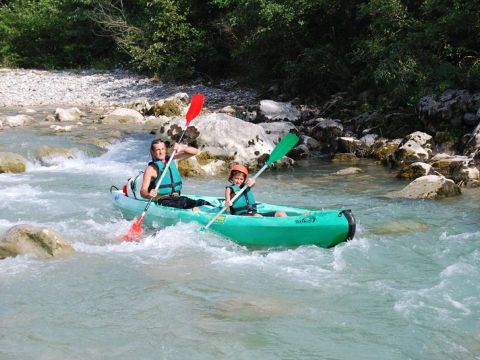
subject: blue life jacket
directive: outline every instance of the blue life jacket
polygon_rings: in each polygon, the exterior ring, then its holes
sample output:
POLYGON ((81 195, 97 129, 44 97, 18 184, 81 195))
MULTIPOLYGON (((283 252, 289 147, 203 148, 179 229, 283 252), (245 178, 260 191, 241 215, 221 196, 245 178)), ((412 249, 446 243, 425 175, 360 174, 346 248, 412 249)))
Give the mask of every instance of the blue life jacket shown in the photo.
MULTIPOLYGON (((158 194, 163 195, 167 195, 171 194, 175 192, 180 194, 182 187, 182 179, 177 167, 175 161, 172 161, 168 169, 168 173, 164 177, 158 189, 158 194)), ((157 160, 149 163, 149 165, 155 165, 157 168, 157 178, 151 183, 149 187, 149 191, 155 188, 166 166, 161 160, 157 160)), ((167 156, 166 161, 168 162, 169 158, 167 156)))
MULTIPOLYGON (((256 206, 255 199, 252 192, 249 187, 235 200, 235 201, 230 208, 231 215, 240 215, 248 213, 256 213, 257 209, 256 206)), ((233 184, 226 187, 231 189, 231 198, 235 197, 235 193, 240 192, 241 188, 233 184)))

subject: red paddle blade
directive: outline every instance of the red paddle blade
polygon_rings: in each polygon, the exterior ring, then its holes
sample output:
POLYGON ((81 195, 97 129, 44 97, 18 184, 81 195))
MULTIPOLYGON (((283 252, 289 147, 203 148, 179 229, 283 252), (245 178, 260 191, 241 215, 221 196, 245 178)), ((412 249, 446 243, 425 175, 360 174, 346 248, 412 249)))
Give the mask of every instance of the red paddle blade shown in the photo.
POLYGON ((133 223, 128 233, 122 237, 123 242, 124 241, 139 241, 140 238, 142 233, 142 223, 144 218, 143 214, 133 223))
POLYGON ((187 112, 186 117, 186 126, 188 127, 189 123, 199 114, 202 109, 204 101, 204 97, 205 98, 203 94, 196 94, 192 96, 192 98, 191 103, 187 112))

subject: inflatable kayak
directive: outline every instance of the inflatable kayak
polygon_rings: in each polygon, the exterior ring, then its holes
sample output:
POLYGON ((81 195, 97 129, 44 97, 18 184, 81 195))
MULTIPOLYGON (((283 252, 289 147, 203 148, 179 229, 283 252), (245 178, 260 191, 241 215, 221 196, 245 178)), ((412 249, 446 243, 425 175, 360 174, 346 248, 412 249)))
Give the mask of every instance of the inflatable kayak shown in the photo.
MULTIPOLYGON (((278 206, 264 203, 257 203, 258 213, 282 210, 287 213, 289 217, 261 217, 232 215, 224 213, 210 226, 209 230, 226 237, 241 245, 260 247, 296 247, 304 245, 314 245, 324 248, 328 248, 353 238, 356 226, 355 219, 350 210, 312 210, 282 206, 278 206)), ((224 199, 220 198, 205 196, 185 195, 194 199, 203 199, 210 202, 213 206, 200 206, 195 211, 191 209, 180 209, 162 206, 152 203, 145 217, 145 223, 155 227, 171 225, 179 222, 196 222, 204 227, 220 210, 224 204, 224 199)), ((120 190, 111 190, 113 205, 119 209, 129 220, 139 216, 145 208, 147 201, 127 196, 120 190)))

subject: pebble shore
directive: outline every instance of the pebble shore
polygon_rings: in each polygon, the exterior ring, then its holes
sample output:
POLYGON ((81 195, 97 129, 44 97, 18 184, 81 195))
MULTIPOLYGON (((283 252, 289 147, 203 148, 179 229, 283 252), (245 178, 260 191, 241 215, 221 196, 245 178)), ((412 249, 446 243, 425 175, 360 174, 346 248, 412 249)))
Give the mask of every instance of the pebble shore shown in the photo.
POLYGON ((255 101, 256 95, 253 90, 239 88, 233 81, 227 81, 210 86, 198 83, 181 85, 159 81, 152 81, 146 77, 129 72, 120 70, 102 72, 93 70, 50 71, 0 68, 0 107, 4 107, 65 105, 86 107, 87 106, 117 106, 141 99, 152 101, 168 97, 179 92, 185 92, 190 95, 197 93, 203 93, 206 97, 206 105, 219 108, 228 105, 248 105, 255 101))

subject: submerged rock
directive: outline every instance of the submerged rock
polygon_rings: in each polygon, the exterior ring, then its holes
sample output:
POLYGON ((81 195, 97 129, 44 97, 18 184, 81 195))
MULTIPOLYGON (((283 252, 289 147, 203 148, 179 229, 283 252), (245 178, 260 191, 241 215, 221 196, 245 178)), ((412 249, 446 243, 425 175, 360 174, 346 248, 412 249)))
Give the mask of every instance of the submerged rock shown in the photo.
POLYGON ((41 258, 51 258, 73 253, 74 249, 56 230, 49 228, 36 227, 28 224, 22 224, 10 228, 0 239, 0 260, 9 257, 14 257, 18 255, 31 254, 41 258))
POLYGON ((46 145, 40 147, 36 150, 35 155, 36 159, 40 161, 42 164, 47 166, 56 165, 59 163, 58 159, 60 158, 67 159, 71 159, 79 157, 81 153, 80 149, 74 148, 69 148, 71 149, 66 148, 54 147, 46 145))
POLYGON ((349 167, 347 168, 341 169, 334 173, 334 175, 349 175, 362 173, 364 172, 361 168, 355 167, 349 167))

